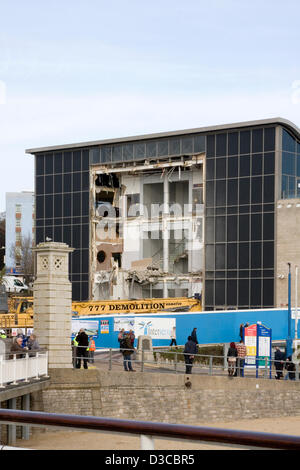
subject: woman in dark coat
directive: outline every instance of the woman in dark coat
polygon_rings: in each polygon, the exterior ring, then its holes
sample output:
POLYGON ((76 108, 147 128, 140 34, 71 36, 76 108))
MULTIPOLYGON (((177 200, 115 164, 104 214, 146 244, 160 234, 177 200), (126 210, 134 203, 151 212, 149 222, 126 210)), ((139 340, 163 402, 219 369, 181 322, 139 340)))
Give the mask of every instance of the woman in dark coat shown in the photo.
POLYGON ((186 366, 186 374, 191 374, 192 372, 192 367, 195 355, 198 353, 197 346, 197 344, 192 340, 192 336, 189 336, 183 352, 186 366))
POLYGON ((228 351, 227 355, 228 369, 228 374, 229 376, 233 376, 235 371, 237 357, 238 355, 237 349, 234 342, 231 342, 228 351))

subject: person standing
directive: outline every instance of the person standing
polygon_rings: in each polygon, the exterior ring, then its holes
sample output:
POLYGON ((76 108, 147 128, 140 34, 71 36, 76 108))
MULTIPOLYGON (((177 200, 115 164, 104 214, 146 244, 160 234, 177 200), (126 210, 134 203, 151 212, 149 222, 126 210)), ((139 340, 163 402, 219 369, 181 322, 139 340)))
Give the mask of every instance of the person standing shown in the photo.
POLYGON ((129 335, 132 346, 134 346, 135 336, 134 332, 132 331, 134 330, 130 330, 129 333, 129 335))
POLYGON ((123 327, 119 332, 118 336, 118 340, 120 349, 122 349, 122 348, 121 344, 124 339, 125 335, 125 332, 123 327))
POLYGON ((290 356, 286 358, 285 369, 288 371, 285 377, 284 376, 284 380, 295 380, 296 376, 296 369, 295 365, 292 361, 292 356, 290 356))
POLYGON ((27 343, 28 349, 34 353, 35 354, 29 354, 30 357, 37 355, 35 353, 39 351, 40 350, 40 346, 36 335, 32 333, 29 338, 27 343))
POLYGON ((228 374, 229 376, 233 376, 235 372, 237 356, 238 354, 236 346, 234 342, 231 342, 228 351, 227 355, 228 369, 228 374))
POLYGON ((184 348, 183 355, 184 353, 184 358, 186 366, 186 370, 185 373, 187 374, 191 374, 192 372, 192 367, 195 356, 198 352, 197 348, 197 344, 193 341, 192 336, 189 336, 184 348))
POLYGON ((275 378, 279 381, 282 376, 283 378, 283 370, 285 358, 285 355, 277 345, 275 352, 274 359, 274 365, 276 370, 276 374, 275 378))
POLYGON ((75 340, 76 340, 78 344, 76 354, 77 355, 77 359, 76 368, 81 368, 81 359, 83 359, 83 365, 84 369, 88 369, 88 364, 87 366, 88 358, 88 352, 87 350, 89 342, 88 336, 83 328, 81 328, 75 340))
POLYGON ((197 333, 196 335, 197 331, 196 332, 197 328, 195 328, 197 327, 193 328, 191 335, 191 339, 196 345, 198 344, 197 333))
POLYGON ((91 337, 90 335, 89 340, 88 350, 89 354, 89 361, 90 363, 94 363, 94 355, 96 347, 95 346, 95 342, 92 335, 91 337))
POLYGON ((241 377, 244 377, 244 371, 245 359, 247 355, 247 349, 245 345, 243 340, 240 341, 240 342, 236 344, 237 352, 238 353, 237 358, 237 366, 235 376, 237 375, 241 377))
POLYGON ((134 351, 134 347, 132 343, 128 332, 127 334, 125 334, 123 339, 120 344, 121 344, 123 357, 123 362, 124 370, 127 371, 135 371, 132 367, 131 359, 131 355, 132 355, 134 351))
POLYGON ((170 347, 174 344, 176 346, 177 346, 176 337, 176 327, 173 327, 172 330, 171 337, 170 335, 171 340, 170 347))
MULTIPOLYGON (((22 346, 23 338, 19 336, 14 339, 11 348, 11 353, 17 356, 15 357, 18 359, 24 358, 25 356, 24 352, 28 350, 28 348, 22 346)), ((13 358, 12 356, 11 358, 13 358)))

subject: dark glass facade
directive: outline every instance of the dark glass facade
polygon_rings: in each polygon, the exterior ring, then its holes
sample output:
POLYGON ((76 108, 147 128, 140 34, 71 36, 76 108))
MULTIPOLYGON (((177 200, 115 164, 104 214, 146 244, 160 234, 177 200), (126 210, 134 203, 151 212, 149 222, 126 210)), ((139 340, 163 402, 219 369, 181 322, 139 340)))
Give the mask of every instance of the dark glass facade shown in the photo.
POLYGON ((300 198, 300 142, 295 139, 289 132, 284 129, 282 131, 282 180, 281 199, 300 198))
POLYGON ((274 227, 275 195, 275 127, 245 129, 212 134, 207 135, 206 173, 205 266, 205 310, 220 308, 253 308, 272 307, 274 303, 274 227))
POLYGON ((40 154, 36 155, 36 243, 44 242, 48 237, 56 242, 64 242, 75 249, 70 258, 70 279, 72 283, 72 296, 74 300, 88 299, 89 295, 89 229, 90 225, 89 216, 89 151, 85 149, 79 150, 40 154))

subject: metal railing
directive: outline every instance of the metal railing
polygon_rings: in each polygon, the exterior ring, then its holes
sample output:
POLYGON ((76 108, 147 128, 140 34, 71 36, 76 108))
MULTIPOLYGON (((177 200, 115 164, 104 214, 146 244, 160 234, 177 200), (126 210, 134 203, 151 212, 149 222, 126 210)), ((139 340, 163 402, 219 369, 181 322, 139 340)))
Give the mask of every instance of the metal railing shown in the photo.
MULTIPOLYGON (((214 355, 194 354, 193 364, 186 364, 184 360, 184 354, 179 351, 167 351, 168 359, 164 358, 166 351, 158 349, 152 350, 143 350, 139 352, 139 357, 137 358, 137 350, 135 349, 130 359, 131 365, 137 368, 142 372, 152 367, 156 369, 167 370, 174 373, 183 373, 207 375, 223 375, 228 373, 228 364, 226 355, 214 355), (190 368, 190 372, 186 372, 186 365, 190 368)), ((239 360, 234 366, 234 371, 233 376, 244 377, 253 377, 267 379, 271 379, 278 378, 278 371, 282 379, 300 381, 300 371, 299 364, 295 364, 295 371, 290 371, 285 368, 286 362, 278 361, 268 358, 258 359, 253 356, 247 356, 245 364, 241 364, 239 360), (277 368, 281 365, 282 369, 277 368)), ((114 365, 124 366, 124 358, 121 351, 127 351, 126 349, 112 348, 105 349, 97 349, 93 362, 101 361, 108 364, 108 370, 113 370, 114 365), (101 351, 107 353, 104 358, 101 351)), ((76 355, 76 351, 73 352, 74 365, 75 367, 76 359, 83 359, 76 355)), ((86 361, 90 361, 87 355, 86 361)))
POLYGON ((178 424, 174 424, 106 418, 90 416, 84 416, 13 410, 0 409, 0 422, 7 424, 13 423, 20 425, 29 424, 35 426, 65 428, 89 431, 124 433, 131 435, 140 435, 141 450, 154 450, 154 438, 176 439, 213 444, 217 443, 232 446, 241 446, 249 448, 293 450, 300 450, 300 437, 296 436, 238 430, 215 428, 178 424))
POLYGON ((3 355, 0 354, 0 389, 8 385, 16 385, 21 382, 27 383, 32 379, 39 380, 41 376, 47 377, 48 371, 48 351, 38 352, 29 351, 25 353, 11 353, 3 355))

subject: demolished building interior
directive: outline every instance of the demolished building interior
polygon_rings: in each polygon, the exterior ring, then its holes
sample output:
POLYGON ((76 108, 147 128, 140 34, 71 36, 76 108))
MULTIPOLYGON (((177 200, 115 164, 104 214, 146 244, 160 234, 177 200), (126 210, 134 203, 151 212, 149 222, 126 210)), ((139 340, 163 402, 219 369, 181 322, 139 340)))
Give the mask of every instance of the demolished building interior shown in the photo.
POLYGON ((92 204, 90 257, 91 275, 91 298, 95 300, 181 296, 191 296, 202 293, 203 246, 203 154, 160 162, 148 161, 125 165, 94 165, 91 174, 90 192, 92 204))

